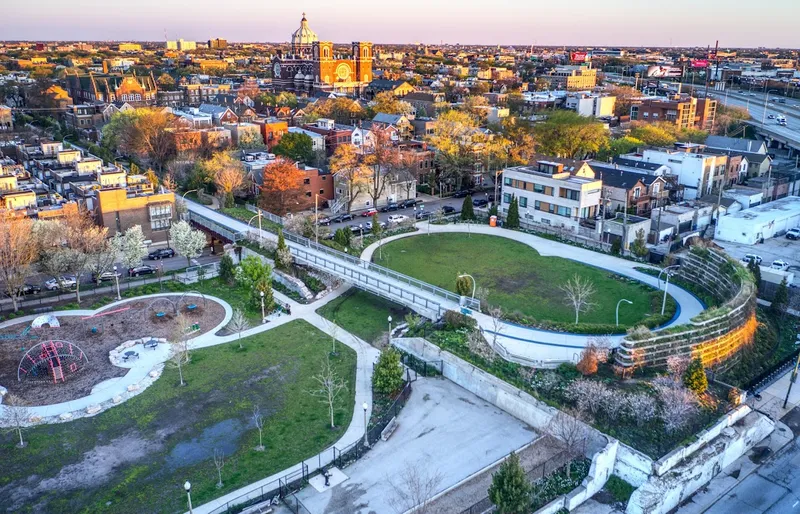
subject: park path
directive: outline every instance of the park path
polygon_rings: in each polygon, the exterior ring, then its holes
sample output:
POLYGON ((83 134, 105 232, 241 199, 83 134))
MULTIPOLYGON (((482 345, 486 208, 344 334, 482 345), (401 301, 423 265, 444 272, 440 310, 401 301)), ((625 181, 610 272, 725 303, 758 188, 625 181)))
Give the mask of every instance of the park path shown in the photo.
MULTIPOLYGON (((464 233, 466 238, 473 233, 507 238, 528 245, 544 256, 556 256, 603 269, 640 281, 658 289, 663 289, 663 281, 634 269, 638 267, 648 267, 646 263, 636 262, 543 238, 527 233, 479 224, 459 224, 437 225, 424 222, 417 224, 419 231, 395 235, 370 245, 361 254, 362 260, 370 261, 380 245, 406 237, 425 237, 429 233, 464 233)), ((504 357, 537 367, 550 363, 576 360, 591 335, 548 331, 495 320, 483 313, 471 312, 482 330, 490 336, 486 338, 492 340, 497 332, 497 341, 507 353, 504 357)), ((669 286, 669 293, 678 305, 676 314, 666 326, 687 323, 704 309, 703 304, 692 294, 676 286, 669 286)), ((608 336, 614 346, 618 346, 624 335, 608 336)))

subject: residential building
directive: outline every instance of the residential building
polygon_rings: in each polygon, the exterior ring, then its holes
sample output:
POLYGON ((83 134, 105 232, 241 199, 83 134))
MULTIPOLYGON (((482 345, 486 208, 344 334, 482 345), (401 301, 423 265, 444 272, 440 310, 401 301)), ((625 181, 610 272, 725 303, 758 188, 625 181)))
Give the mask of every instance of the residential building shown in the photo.
POLYGON ((298 127, 289 127, 288 130, 289 133, 295 133, 304 134, 308 136, 312 139, 312 148, 314 152, 322 152, 326 151, 326 145, 324 136, 318 133, 298 127))
MULTIPOLYGON (((116 112, 120 111, 116 104, 96 103, 90 104, 68 105, 66 110, 63 115, 65 124, 68 129, 80 132, 85 136, 93 133, 97 135, 96 131, 106 124, 116 112)), ((96 139, 98 138, 90 135, 89 139, 96 139)))
POLYGON ((239 117, 230 107, 212 104, 204 103, 197 108, 201 113, 205 113, 211 115, 214 126, 221 126, 225 124, 239 123, 239 117))
POLYGON ((706 139, 705 143, 708 147, 735 151, 749 153, 767 154, 767 147, 765 141, 714 135, 709 135, 706 139))
POLYGON ((142 52, 142 48, 141 44, 131 43, 120 43, 118 46, 118 52, 134 53, 142 52))
POLYGON ((212 114, 200 111, 198 108, 190 108, 185 110, 171 109, 172 114, 178 117, 181 125, 190 128, 198 129, 214 127, 214 120, 212 114))
POLYGON ((186 41, 182 39, 178 39, 177 44, 178 50, 183 51, 191 51, 196 50, 197 46, 196 41, 186 41))
POLYGON ((567 94, 565 102, 565 107, 575 111, 580 115, 586 117, 613 117, 616 101, 615 96, 581 92, 582 93, 571 93, 567 94))
POLYGON ((215 38, 208 41, 208 49, 219 50, 225 49, 229 46, 227 40, 219 38, 215 38))
POLYGON ((413 136, 416 139, 423 139, 433 134, 437 123, 436 119, 430 118, 424 118, 416 117, 411 123, 414 129, 413 136))
POLYGON ((410 93, 404 96, 403 100, 411 104, 415 109, 418 117, 434 116, 436 113, 436 106, 445 102, 445 97, 444 93, 431 91, 421 92, 418 91, 410 93))
POLYGON ((288 123, 284 120, 273 117, 267 118, 258 118, 253 121, 260 128, 262 136, 267 147, 267 149, 271 149, 280 142, 281 137, 288 132, 288 123))
POLYGON ((112 237, 118 233, 122 233, 132 226, 140 225, 147 240, 157 243, 167 241, 169 230, 175 217, 175 197, 173 192, 162 190, 154 191, 148 180, 139 174, 127 177, 127 184, 123 187, 104 187, 95 192, 97 205, 94 211, 98 225, 108 227, 108 235, 112 237))
POLYGON ((566 171, 564 162, 553 160, 539 160, 532 165, 507 168, 503 170, 502 197, 499 213, 505 218, 513 197, 518 200, 520 220, 524 223, 544 225, 563 228, 578 232, 581 221, 597 216, 602 194, 602 181, 596 178, 592 169, 588 166, 582 166, 575 172, 566 171))
POLYGON ((369 83, 365 89, 365 96, 370 99, 374 98, 378 93, 385 92, 390 92, 397 97, 404 97, 409 94, 414 92, 415 88, 406 81, 400 80, 375 79, 369 83))
POLYGON ((223 127, 231 132, 231 140, 234 146, 238 146, 242 145, 246 146, 254 144, 260 145, 265 143, 264 142, 261 132, 261 128, 257 125, 252 123, 233 123, 229 124, 224 124, 223 127))
POLYGON ((591 90, 596 86, 597 80, 597 71, 589 66, 561 66, 547 74, 539 77, 549 82, 551 90, 591 90))
POLYGON ((667 122, 684 129, 694 128, 702 130, 709 130, 713 124, 716 114, 717 101, 713 99, 701 99, 684 95, 676 95, 666 98, 657 97, 638 100, 631 106, 630 121, 651 122, 667 122))
POLYGON ((380 113, 377 113, 370 124, 376 128, 382 129, 395 128, 400 140, 406 140, 410 139, 413 132, 413 128, 408 118, 404 115, 380 113))
POLYGON ((157 84, 152 75, 141 77, 135 75, 109 74, 97 74, 91 73, 87 75, 66 75, 65 80, 68 93, 75 103, 93 103, 100 102, 104 103, 125 102, 140 105, 152 105, 156 103, 157 97, 157 84))
POLYGON ((352 135, 354 127, 343 125, 335 124, 333 119, 320 118, 315 123, 306 125, 305 124, 304 129, 322 135, 325 139, 325 143, 326 151, 328 156, 332 155, 335 151, 337 147, 343 144, 352 144, 352 135))
POLYGON ((592 163, 591 167, 603 185, 603 196, 604 213, 628 210, 629 213, 647 217, 652 209, 666 205, 669 199, 669 193, 666 187, 666 182, 663 177, 638 173, 607 166, 603 166, 592 163))
MULTIPOLYGON (((351 210, 355 211, 383 206, 388 203, 401 201, 408 198, 416 198, 417 175, 410 173, 398 173, 393 171, 377 170, 372 169, 372 173, 380 173, 388 175, 385 179, 386 185, 378 197, 373 199, 367 191, 361 192, 352 203, 351 210)), ((331 204, 331 210, 335 213, 342 212, 346 209, 349 198, 349 189, 346 177, 337 174, 333 176, 335 201, 331 204)))
POLYGON ((674 149, 650 148, 645 149, 640 153, 635 153, 623 155, 626 159, 635 160, 667 166, 670 170, 670 174, 676 176, 679 184, 684 187, 684 199, 691 200, 702 197, 723 184, 725 180, 727 165, 727 155, 717 155, 703 151, 704 147, 700 145, 687 144, 674 149))

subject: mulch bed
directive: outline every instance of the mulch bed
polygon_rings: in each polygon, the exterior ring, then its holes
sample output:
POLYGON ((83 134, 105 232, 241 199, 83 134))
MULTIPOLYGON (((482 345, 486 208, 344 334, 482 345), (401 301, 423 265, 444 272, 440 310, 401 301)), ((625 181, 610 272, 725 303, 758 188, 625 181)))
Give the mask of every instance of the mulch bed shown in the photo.
MULTIPOLYGON (((61 326, 57 328, 43 328, 29 331, 35 338, 0 339, 0 384, 29 405, 48 405, 77 399, 89 394, 94 386, 105 380, 125 375, 128 370, 114 366, 110 363, 109 352, 126 341, 145 337, 170 338, 174 330, 174 318, 167 302, 161 301, 152 306, 153 298, 133 300, 113 307, 105 308, 100 314, 131 306, 128 310, 83 320, 79 317, 55 314, 61 326), (78 346, 86 354, 88 361, 84 368, 57 384, 50 381, 18 380, 17 372, 20 361, 27 349, 41 342, 55 339, 66 341, 78 346), (165 316, 157 317, 155 312, 164 312, 165 316)), ((200 298, 188 297, 181 301, 180 310, 191 324, 199 324, 201 331, 193 333, 188 337, 196 337, 213 329, 224 319, 225 311, 221 304, 209 299, 205 302, 200 298), (190 312, 186 309, 188 304, 196 304, 196 309, 190 312)), ((0 330, 0 335, 19 335, 31 322, 21 322, 0 330)), ((178 297, 169 297, 175 301, 178 297)))

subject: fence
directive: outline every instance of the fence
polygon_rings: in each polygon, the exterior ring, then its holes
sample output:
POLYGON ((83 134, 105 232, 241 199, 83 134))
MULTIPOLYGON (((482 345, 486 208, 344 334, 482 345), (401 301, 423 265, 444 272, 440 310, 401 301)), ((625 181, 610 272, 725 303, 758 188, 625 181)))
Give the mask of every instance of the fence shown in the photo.
POLYGON ((574 232, 570 230, 547 226, 542 224, 534 223, 521 219, 520 222, 520 228, 536 235, 556 236, 559 240, 576 244, 595 250, 603 252, 610 252, 611 248, 611 244, 602 242, 596 239, 574 232))
POLYGON ((753 380, 752 385, 748 390, 748 396, 753 395, 758 395, 779 379, 786 373, 794 367, 800 350, 795 350, 781 365, 773 370, 768 372, 764 375, 753 380))
POLYGON ((367 431, 367 442, 362 438, 341 450, 335 447, 333 449, 333 464, 337 467, 341 469, 360 458, 376 443, 381 439, 381 435, 383 431, 392 419, 397 416, 400 410, 407 402, 412 390, 411 383, 407 381, 399 395, 383 414, 367 431))
POLYGON ((438 376, 443 376, 443 360, 429 361, 417 357, 412 354, 403 352, 402 357, 402 361, 405 366, 415 371, 416 373, 425 377, 438 376))
POLYGON ((281 217, 259 208, 251 204, 245 204, 245 208, 249 211, 255 214, 261 213, 264 218, 277 224, 283 226, 285 222, 284 218, 281 217))
POLYGON ((267 484, 233 499, 213 510, 208 514, 236 514, 251 506, 269 502, 269 505, 278 505, 282 499, 295 514, 308 512, 295 496, 294 492, 300 489, 307 481, 309 477, 308 465, 301 463, 301 468, 267 484))

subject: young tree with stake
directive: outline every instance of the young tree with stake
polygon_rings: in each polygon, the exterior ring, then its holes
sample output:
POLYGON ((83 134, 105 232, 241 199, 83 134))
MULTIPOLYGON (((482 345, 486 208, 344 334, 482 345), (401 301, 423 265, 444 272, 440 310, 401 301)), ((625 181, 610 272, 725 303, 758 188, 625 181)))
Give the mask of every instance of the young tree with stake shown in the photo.
POLYGON ((20 398, 9 393, 5 398, 5 403, 7 407, 3 409, 5 412, 5 418, 11 432, 17 432, 19 438, 19 442, 16 448, 23 448, 27 446, 27 442, 24 441, 22 433, 27 428, 33 413, 25 406, 25 402, 20 398))
POLYGON ((559 288, 564 294, 564 302, 573 308, 575 313, 575 324, 578 323, 580 313, 585 313, 590 311, 594 306, 591 300, 596 291, 593 283, 588 279, 583 278, 576 274, 565 284, 559 288))
POLYGON ((171 339, 170 363, 179 370, 180 386, 186 386, 183 375, 183 366, 189 362, 190 358, 188 346, 186 339, 186 331, 188 327, 187 321, 183 315, 178 315, 175 320, 175 324, 172 330, 171 339))
POLYGON ((314 389, 308 392, 313 396, 320 398, 320 401, 328 406, 330 418, 330 428, 335 429, 335 419, 334 417, 337 397, 348 389, 344 380, 341 379, 331 365, 329 356, 326 356, 322 363, 321 371, 312 377, 317 385, 314 389))
POLYGON ((214 465, 217 471, 218 477, 218 481, 216 485, 218 489, 223 487, 223 484, 221 472, 226 462, 225 457, 224 451, 215 448, 213 454, 213 459, 214 465))
POLYGON ((228 325, 228 329, 238 334, 238 339, 239 349, 243 349, 241 341, 241 336, 242 332, 248 330, 251 326, 249 320, 241 309, 234 309, 228 325))
POLYGON ((262 436, 264 421, 262 414, 260 412, 260 408, 257 404, 253 409, 253 413, 252 418, 255 425, 259 433, 259 445, 254 449, 257 451, 264 451, 265 447, 264 448, 262 436))

